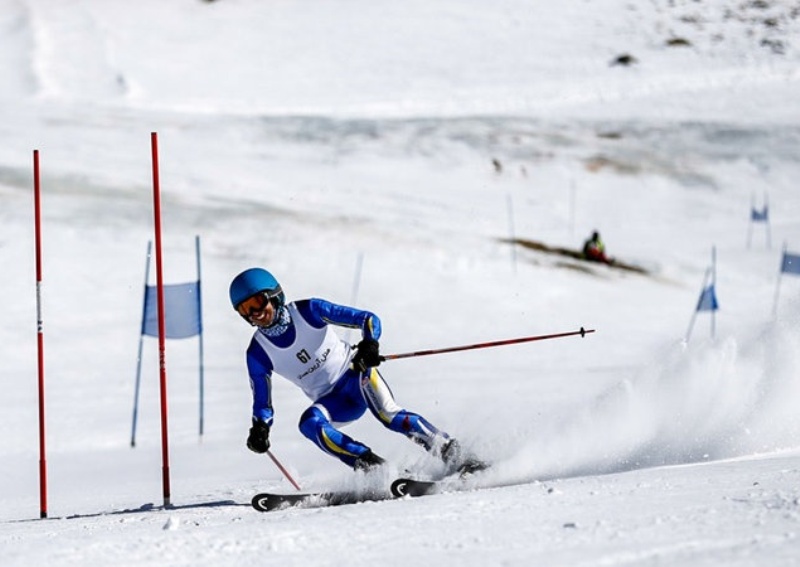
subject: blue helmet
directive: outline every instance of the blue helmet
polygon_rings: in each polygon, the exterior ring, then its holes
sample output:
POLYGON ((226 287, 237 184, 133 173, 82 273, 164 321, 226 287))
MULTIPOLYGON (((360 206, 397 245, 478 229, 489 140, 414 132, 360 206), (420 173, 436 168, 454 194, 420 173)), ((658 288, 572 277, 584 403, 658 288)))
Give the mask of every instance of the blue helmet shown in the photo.
POLYGON ((229 293, 231 302, 234 310, 245 300, 261 292, 266 292, 270 298, 277 298, 278 302, 278 307, 282 306, 284 302, 284 295, 280 285, 274 276, 269 272, 261 268, 251 268, 242 272, 233 279, 230 285, 229 293))

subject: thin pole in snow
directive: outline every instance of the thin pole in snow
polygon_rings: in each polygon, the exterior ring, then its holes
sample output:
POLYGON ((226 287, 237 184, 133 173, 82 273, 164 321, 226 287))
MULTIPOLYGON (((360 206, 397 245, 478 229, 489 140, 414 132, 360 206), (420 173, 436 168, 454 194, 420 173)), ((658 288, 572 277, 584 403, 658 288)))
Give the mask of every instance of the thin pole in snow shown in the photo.
MULTIPOLYGON (((364 251, 358 253, 354 277, 353 286, 351 294, 350 305, 355 306, 358 300, 362 270, 363 269, 364 251)), ((354 330, 350 329, 347 333, 347 337, 348 343, 351 339, 350 338, 354 330)))
POLYGON ((197 307, 199 326, 200 326, 198 335, 199 341, 199 435, 201 440, 204 433, 204 367, 202 315, 202 298, 200 240, 199 235, 196 235, 195 241, 196 245, 197 281, 197 307))
MULTIPOLYGON (((715 245, 712 249, 712 268, 711 266, 712 273, 711 284, 713 290, 716 290, 716 248, 715 245)), ((712 339, 715 339, 715 314, 716 310, 712 308, 711 313, 711 335, 712 339)))
POLYGON ((765 222, 766 226, 767 246, 768 249, 771 249, 771 233, 769 215, 769 208, 768 195, 769 194, 765 193, 764 198, 764 210, 767 217, 765 222))
POLYGON ((39 471, 40 487, 40 518, 47 518, 47 481, 45 412, 44 354, 43 325, 41 303, 42 271, 41 236, 40 170, 39 165, 39 151, 35 149, 33 153, 34 187, 35 247, 36 281, 37 342, 38 378, 39 447, 40 453, 39 471))
POLYGON ((147 309, 147 295, 151 254, 152 248, 152 242, 148 241, 146 257, 146 262, 142 319, 138 349, 136 377, 135 385, 132 424, 131 439, 130 446, 136 447, 136 433, 138 418, 138 406, 140 387, 141 370, 143 351, 143 338, 145 333, 145 329, 147 309))
MULTIPOLYGON (((688 343, 691 335, 698 311, 698 305, 693 310, 688 329, 685 338, 685 342, 688 343)), ((705 272, 703 282, 701 288, 701 297, 708 284, 708 280, 711 274, 711 268, 707 268, 705 272)))
POLYGON ((159 337, 159 364, 160 386, 162 450, 162 479, 164 507, 170 507, 170 484, 169 461, 168 426, 167 380, 165 354, 165 340, 166 336, 164 302, 164 292, 162 262, 161 222, 160 194, 157 132, 151 132, 151 139, 154 210, 155 244, 157 286, 158 323, 159 337))
POLYGON ((783 264, 785 256, 787 251, 788 245, 786 241, 784 241, 781 256, 781 263, 779 267, 778 275, 775 292, 773 306, 773 319, 777 321, 778 313, 778 304, 779 300, 780 286, 783 270, 783 264))
POLYGON ((363 264, 364 254, 363 252, 359 252, 356 263, 352 292, 351 293, 351 298, 350 305, 355 307, 358 297, 363 264))

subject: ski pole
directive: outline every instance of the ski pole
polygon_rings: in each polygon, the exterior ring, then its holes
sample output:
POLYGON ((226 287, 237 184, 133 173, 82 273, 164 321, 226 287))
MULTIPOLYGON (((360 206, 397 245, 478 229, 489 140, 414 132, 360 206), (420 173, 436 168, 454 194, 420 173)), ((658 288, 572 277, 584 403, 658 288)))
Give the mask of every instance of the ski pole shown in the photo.
POLYGON ((465 345, 453 347, 426 350, 397 354, 393 354, 381 356, 381 360, 394 360, 398 359, 460 351, 500 346, 565 337, 579 335, 583 337, 587 334, 595 332, 594 329, 587 330, 581 327, 580 330, 562 333, 533 336, 503 340, 465 345))
POLYGON ((297 490, 300 491, 302 490, 300 486, 292 477, 282 464, 278 460, 271 451, 267 450, 268 455, 277 467, 282 473, 297 490))

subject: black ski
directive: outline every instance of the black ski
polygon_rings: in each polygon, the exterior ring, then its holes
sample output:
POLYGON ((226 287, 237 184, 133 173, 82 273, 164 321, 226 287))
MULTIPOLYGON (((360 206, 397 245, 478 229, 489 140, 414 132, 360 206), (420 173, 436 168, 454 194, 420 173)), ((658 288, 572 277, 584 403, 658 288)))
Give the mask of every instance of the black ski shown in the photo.
POLYGON ((391 485, 390 489, 393 496, 397 498, 407 496, 415 497, 428 495, 438 493, 442 488, 449 489, 454 489, 463 488, 464 483, 475 474, 489 468, 490 464, 476 459, 470 459, 462 464, 455 473, 436 480, 422 480, 410 478, 398 478, 391 485))
POLYGON ((391 485, 391 492, 394 497, 399 498, 406 496, 417 497, 436 493, 439 487, 441 481, 427 480, 421 480, 406 478, 398 478, 391 485))
POLYGON ((319 492, 317 493, 259 493, 252 498, 251 503, 254 509, 261 512, 267 512, 292 508, 312 508, 350 504, 389 499, 391 496, 384 492, 319 492))
POLYGON ((429 481, 406 478, 401 478, 394 481, 391 486, 391 494, 362 494, 346 492, 290 493, 259 493, 252 498, 251 503, 254 509, 261 512, 267 512, 292 508, 313 508, 351 504, 368 501, 379 500, 408 496, 416 497, 435 493, 438 488, 440 481, 429 481))
POLYGON ((436 480, 422 480, 410 478, 399 478, 392 482, 389 494, 384 490, 313 492, 299 493, 258 493, 251 499, 252 508, 261 512, 266 512, 291 508, 313 508, 351 504, 370 501, 378 501, 407 496, 415 497, 438 493, 443 487, 445 490, 463 488, 463 483, 474 474, 488 468, 490 464, 470 458, 455 473, 436 480))
POLYGON ((287 494, 265 493, 259 493, 252 497, 251 503, 254 509, 261 512, 264 512, 310 504, 317 501, 323 504, 326 499, 326 493, 299 493, 287 494))

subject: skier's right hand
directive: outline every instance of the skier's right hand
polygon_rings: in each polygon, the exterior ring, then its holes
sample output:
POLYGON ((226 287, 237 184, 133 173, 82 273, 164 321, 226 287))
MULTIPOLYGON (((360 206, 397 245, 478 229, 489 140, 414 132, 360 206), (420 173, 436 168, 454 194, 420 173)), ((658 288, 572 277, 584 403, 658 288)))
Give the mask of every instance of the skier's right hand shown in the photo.
POLYGON ((270 426, 264 422, 253 418, 252 425, 249 431, 249 435, 247 441, 247 447, 252 451, 259 454, 267 452, 270 446, 269 437, 270 426))

